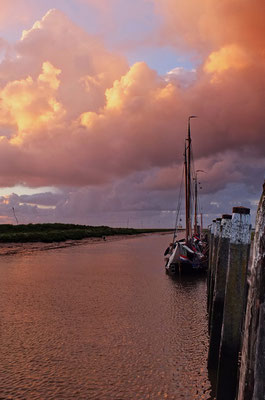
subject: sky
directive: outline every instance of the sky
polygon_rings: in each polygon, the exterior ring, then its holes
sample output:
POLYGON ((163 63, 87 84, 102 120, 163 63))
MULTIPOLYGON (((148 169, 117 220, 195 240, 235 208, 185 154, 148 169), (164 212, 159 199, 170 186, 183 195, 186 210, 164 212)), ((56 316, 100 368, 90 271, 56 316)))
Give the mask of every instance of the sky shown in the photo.
POLYGON ((265 8, 264 0, 206 0, 202 3, 195 0, 35 0, 0 0, 0 223, 15 223, 13 208, 20 223, 58 222, 137 227, 174 227, 183 167, 183 149, 189 115, 198 115, 197 119, 192 120, 192 134, 195 168, 206 172, 199 174, 200 186, 200 202, 206 226, 215 217, 231 212, 233 206, 242 205, 251 208, 253 224, 264 178, 265 116, 265 27, 263 19, 265 8))

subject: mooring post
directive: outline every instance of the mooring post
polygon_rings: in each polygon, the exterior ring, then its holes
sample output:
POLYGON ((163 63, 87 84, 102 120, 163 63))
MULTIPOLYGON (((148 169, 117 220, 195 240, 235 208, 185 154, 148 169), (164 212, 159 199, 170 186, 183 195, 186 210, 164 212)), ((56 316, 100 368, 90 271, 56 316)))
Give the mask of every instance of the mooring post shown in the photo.
POLYGON ((211 276, 209 292, 209 297, 208 318, 209 333, 210 331, 210 326, 212 310, 213 297, 215 281, 216 268, 217 254, 220 235, 221 227, 221 218, 217 218, 216 220, 213 239, 212 259, 211 264, 211 276))
POLYGON ((217 371, 218 365, 218 359, 221 335, 221 331, 223 318, 223 313, 225 293, 226 280, 228 265, 228 259, 232 219, 232 215, 224 214, 221 221, 221 227, 219 243, 217 254, 216 268, 215 279, 212 308, 210 326, 210 338, 208 358, 208 368, 217 371))
POLYGON ((238 395, 237 400, 256 400, 265 399, 265 185, 264 183, 263 190, 257 213, 253 248, 253 254, 250 266, 249 288, 243 342, 238 395))
POLYGON ((214 234, 216 222, 216 220, 213 220, 212 222, 210 234, 209 252, 208 263, 207 282, 207 310, 209 313, 210 295, 210 290, 212 275, 212 258, 213 248, 214 234))
POLYGON ((238 370, 239 355, 241 340, 242 319, 244 314, 244 309, 246 293, 246 284, 247 268, 250 246, 250 209, 243 207, 234 207, 233 210, 228 263, 228 267, 225 294, 225 299, 223 315, 223 321, 221 338, 217 379, 217 400, 234 400, 236 395, 238 370))

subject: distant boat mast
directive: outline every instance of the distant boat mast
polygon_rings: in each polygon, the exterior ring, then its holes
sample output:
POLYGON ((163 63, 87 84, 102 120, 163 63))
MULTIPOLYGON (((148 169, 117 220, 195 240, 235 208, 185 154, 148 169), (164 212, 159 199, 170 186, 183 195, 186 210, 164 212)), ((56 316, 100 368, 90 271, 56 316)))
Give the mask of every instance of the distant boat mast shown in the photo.
MULTIPOLYGON (((198 222, 198 173, 206 173, 205 171, 201 170, 196 170, 195 173, 195 179, 194 177, 195 183, 195 197, 194 216, 194 233, 195 235, 199 235, 198 222)), ((202 212, 201 215, 201 225, 200 230, 202 233, 202 212)), ((201 185, 200 187, 199 185, 200 189, 201 189, 201 185)), ((200 181, 199 184, 200 185, 200 181)))
POLYGON ((15 213, 15 209, 16 208, 12 207, 13 213, 17 224, 18 226, 18 220, 15 213))

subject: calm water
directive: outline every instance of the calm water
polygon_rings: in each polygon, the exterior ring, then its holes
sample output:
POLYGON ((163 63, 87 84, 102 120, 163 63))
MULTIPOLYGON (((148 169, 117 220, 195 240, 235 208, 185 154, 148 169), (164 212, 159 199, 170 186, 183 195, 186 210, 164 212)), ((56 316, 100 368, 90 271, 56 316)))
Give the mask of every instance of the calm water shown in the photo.
POLYGON ((15 255, 0 256, 0 399, 63 399, 120 400, 169 399, 202 400, 211 398, 206 366, 207 351, 206 290, 205 278, 173 280, 164 273, 162 254, 169 240, 169 236, 154 235, 150 236, 110 241, 46 251, 23 252, 15 255))

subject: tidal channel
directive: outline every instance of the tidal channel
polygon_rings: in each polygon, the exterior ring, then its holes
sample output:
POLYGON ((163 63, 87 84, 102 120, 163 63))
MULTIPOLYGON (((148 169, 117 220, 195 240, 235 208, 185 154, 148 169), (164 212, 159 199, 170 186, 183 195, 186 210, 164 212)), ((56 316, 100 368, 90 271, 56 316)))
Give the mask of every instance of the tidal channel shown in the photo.
POLYGON ((113 239, 95 243, 43 251, 37 249, 0 256, 0 399, 55 400, 118 400, 173 399, 196 400, 211 399, 211 388, 207 372, 207 354, 208 344, 206 310, 206 276, 181 277, 174 280, 164 273, 163 253, 171 237, 157 234, 137 237, 113 239))

